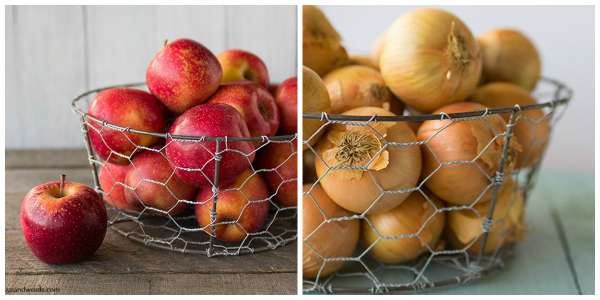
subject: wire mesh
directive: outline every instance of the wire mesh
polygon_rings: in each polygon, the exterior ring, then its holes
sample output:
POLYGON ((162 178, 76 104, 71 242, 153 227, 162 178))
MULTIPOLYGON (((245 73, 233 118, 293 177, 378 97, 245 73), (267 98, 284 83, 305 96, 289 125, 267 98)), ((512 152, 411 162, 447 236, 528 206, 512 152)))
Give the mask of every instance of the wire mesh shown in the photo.
POLYGON ((72 101, 72 109, 79 117, 95 187, 107 204, 110 228, 131 239, 152 247, 187 253, 203 254, 210 257, 248 254, 278 248, 295 240, 297 235, 296 224, 297 215, 295 203, 283 201, 284 193, 292 189, 296 195, 296 175, 284 170, 286 164, 295 164, 297 135, 249 137, 180 136, 167 133, 151 132, 118 126, 85 113, 95 94, 108 89, 128 87, 145 88, 145 83, 132 83, 101 88, 85 92, 72 101), (211 157, 204 165, 190 168, 181 166, 173 162, 166 153, 166 148, 175 143, 195 145, 197 149, 203 149, 211 157), (220 178, 219 173, 223 156, 236 156, 247 165, 247 170, 234 178, 220 178), (258 165, 256 158, 266 149, 275 147, 286 154, 274 163, 258 165), (209 184, 198 188, 188 185, 178 178, 178 172, 201 175, 209 184), (103 159, 95 152, 90 139, 93 134, 111 152, 103 159), (116 139, 130 143, 122 149, 111 149, 111 143, 116 139), (241 151, 235 144, 246 142, 253 144, 252 151, 241 151), (158 139, 152 146, 137 143, 141 137, 158 139), (219 205, 219 198, 228 198, 227 203, 219 205))
MULTIPOLYGON (((304 114, 304 119, 321 120, 322 126, 303 142, 307 156, 314 160, 315 170, 303 170, 314 177, 305 179, 303 212, 314 206, 320 215, 316 226, 303 225, 304 258, 303 292, 334 293, 390 293, 414 291, 460 284, 482 278, 502 268, 524 234, 523 207, 532 188, 551 134, 551 130, 563 114, 572 94, 570 89, 556 80, 543 78, 534 94, 539 104, 426 115, 406 115, 400 116, 304 114), (378 166, 386 157, 391 166, 393 151, 407 153, 412 148, 423 155, 423 170, 412 183, 390 184, 390 179, 377 176, 378 166), (475 133, 479 142, 473 156, 466 159, 448 159, 440 147, 450 151, 459 151, 447 138, 452 130, 459 130, 464 124, 481 129, 475 133), (356 248, 351 254, 340 256, 339 246, 324 247, 323 239, 354 239, 348 236, 336 236, 335 232, 350 232, 348 223, 359 223, 359 236, 356 248), (357 138, 349 138, 355 133, 361 134, 361 144, 372 150, 361 153, 363 160, 336 156, 343 152, 349 139, 356 143, 357 138), (440 180, 434 180, 445 172, 460 168, 470 175, 461 182, 454 182, 445 190, 440 187, 440 180), (354 194, 335 186, 349 177, 357 178, 370 184, 351 183, 365 187, 354 194), (413 139, 392 134, 387 130, 401 123, 410 125, 416 133, 413 139), (548 135, 539 134, 527 139, 527 145, 520 145, 517 135, 522 135, 523 128, 536 132, 542 126, 548 127, 548 135), (394 208, 380 209, 394 197, 407 199, 394 208), (467 187, 477 182, 479 177, 483 179, 479 189, 466 196, 467 187), (345 209, 345 213, 333 212, 327 201, 333 201, 345 209), (393 222, 403 229, 390 233, 393 222), (540 151, 537 158, 534 151, 523 151, 523 146, 540 151), (447 202, 448 197, 451 193, 458 194, 457 198, 447 202), (376 197, 367 192, 370 188, 376 189, 376 197), (429 125, 430 131, 423 130, 425 122, 429 125), (356 202, 367 202, 358 208, 356 202)), ((407 177, 411 169, 396 158, 397 178, 407 177)), ((339 242, 347 247, 352 247, 352 242, 339 242)))

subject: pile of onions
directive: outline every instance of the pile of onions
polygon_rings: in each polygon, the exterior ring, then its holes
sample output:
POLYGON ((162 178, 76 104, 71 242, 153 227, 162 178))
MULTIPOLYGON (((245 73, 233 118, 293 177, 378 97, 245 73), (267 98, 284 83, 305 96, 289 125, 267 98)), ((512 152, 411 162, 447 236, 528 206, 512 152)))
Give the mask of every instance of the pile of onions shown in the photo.
MULTIPOLYGON (((516 162, 516 168, 528 167, 538 162, 547 144, 550 132, 550 127, 549 120, 544 118, 544 111, 535 109, 520 112, 513 131, 515 137, 522 147, 522 151, 517 155, 516 162)), ((522 105, 527 105, 536 104, 537 102, 529 93, 528 91, 514 84, 499 82, 493 82, 480 87, 470 96, 470 100, 480 103, 490 108, 511 107, 517 104, 522 105)), ((508 123, 510 117, 510 113, 505 113, 503 116, 508 123)))
POLYGON ((440 9, 427 8, 415 10, 402 16, 393 23, 385 35, 385 41, 379 63, 381 72, 386 84, 396 96, 403 100, 406 104, 424 113, 429 113, 445 105, 465 100, 475 89, 480 79, 481 71, 481 59, 478 44, 470 31, 460 19, 452 14, 440 9))
POLYGON ((400 263, 412 261, 430 249, 435 251, 435 246, 442 234, 445 222, 445 214, 436 210, 444 206, 442 202, 431 194, 426 194, 434 204, 432 205, 421 193, 417 191, 412 193, 402 204, 386 212, 368 215, 368 219, 375 229, 374 231, 366 220, 362 222, 362 241, 366 248, 375 243, 368 253, 378 261, 385 263, 400 263))
MULTIPOLYGON (((318 74, 309 68, 305 66, 303 68, 303 113, 318 113, 325 112, 329 113, 331 109, 331 103, 327 89, 318 74)), ((322 121, 314 119, 303 119, 303 140, 309 140, 310 145, 314 145, 318 140, 322 134, 323 130, 319 131, 313 138, 313 134, 324 124, 322 121)), ((305 145, 303 149, 307 149, 305 145)))
POLYGON ((397 101, 386 86, 383 79, 378 71, 370 67, 358 65, 352 65, 337 69, 324 76, 323 81, 328 91, 331 103, 331 113, 338 114, 357 107, 370 106, 382 107, 396 114, 402 114, 402 109, 398 100, 397 101))
POLYGON ((360 226, 359 220, 336 221, 325 223, 326 219, 337 218, 351 215, 351 213, 338 206, 332 201, 318 184, 311 189, 309 185, 303 186, 303 190, 306 194, 310 190, 310 196, 305 195, 303 198, 303 209, 302 213, 303 221, 303 277, 308 278, 325 277, 338 270, 343 267, 345 262, 340 260, 326 262, 321 258, 336 257, 351 257, 358 243, 360 226))
MULTIPOLYGON (((416 142, 416 138, 412 130, 403 122, 373 122, 366 126, 335 124, 330 127, 327 133, 317 145, 317 154, 322 158, 315 161, 316 172, 322 186, 332 200, 342 207, 356 213, 374 213, 388 210, 398 205, 408 197, 410 193, 392 193, 381 196, 381 189, 388 191, 415 187, 421 172, 421 153, 418 147, 384 147, 384 139, 400 143, 407 143, 416 142), (330 167, 351 167, 363 169, 330 169, 330 167)), ((392 113, 378 107, 360 107, 345 112, 344 115, 370 116, 374 115, 385 116, 393 116, 392 113)))
MULTIPOLYGON (((490 254, 505 244, 517 241, 522 238, 524 227, 522 223, 524 206, 523 196, 518 187, 512 180, 507 180, 498 192, 492 219, 492 226, 488 234, 484 250, 484 254, 490 254)), ((491 201, 476 204, 473 208, 474 210, 469 209, 450 211, 448 214, 447 231, 448 241, 455 249, 463 249, 468 246, 467 252, 473 255, 477 254, 481 248, 483 218, 486 218, 490 208, 491 201)))
POLYGON ((480 35, 478 39, 481 48, 483 65, 482 78, 485 82, 501 81, 513 83, 529 91, 534 89, 541 75, 541 61, 537 50, 533 43, 521 32, 511 29, 496 29, 480 35))
POLYGON ((347 62, 348 58, 346 51, 341 44, 341 37, 333 27, 320 9, 314 6, 306 5, 303 8, 303 64, 309 67, 321 76, 326 74, 333 69, 343 65, 347 62))
MULTIPOLYGON (((497 134, 506 131, 506 124, 500 115, 489 115, 484 118, 457 122, 449 120, 430 120, 423 122, 418 131, 418 139, 427 142, 423 147, 423 177, 431 175, 425 183, 428 189, 446 202, 457 205, 467 205, 473 203, 486 190, 480 201, 487 201, 490 196, 490 190, 485 189, 490 186, 491 182, 487 176, 492 178, 498 169, 502 154, 504 141, 502 137, 495 138, 497 134), (441 163, 476 160, 472 163, 464 164, 449 164, 438 169, 441 163)), ((471 111, 483 111, 486 107, 476 103, 460 102, 443 107, 434 113, 453 113, 471 111)), ((516 152, 520 151, 520 146, 514 138, 510 140, 508 157, 504 170, 506 174, 513 168, 516 152)))

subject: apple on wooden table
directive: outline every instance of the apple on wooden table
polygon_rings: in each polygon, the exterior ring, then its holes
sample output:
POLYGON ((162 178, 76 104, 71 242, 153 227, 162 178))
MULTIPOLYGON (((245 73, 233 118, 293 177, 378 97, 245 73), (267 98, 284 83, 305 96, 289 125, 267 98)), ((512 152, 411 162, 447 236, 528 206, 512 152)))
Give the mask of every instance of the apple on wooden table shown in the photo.
POLYGON ((100 246, 105 236, 107 228, 107 214, 103 201, 97 192, 84 184, 64 181, 66 176, 62 175, 60 181, 54 181, 39 185, 30 190, 23 199, 20 210, 20 221, 24 237, 33 254, 42 261, 49 264, 65 264, 80 261, 91 256, 100 246))

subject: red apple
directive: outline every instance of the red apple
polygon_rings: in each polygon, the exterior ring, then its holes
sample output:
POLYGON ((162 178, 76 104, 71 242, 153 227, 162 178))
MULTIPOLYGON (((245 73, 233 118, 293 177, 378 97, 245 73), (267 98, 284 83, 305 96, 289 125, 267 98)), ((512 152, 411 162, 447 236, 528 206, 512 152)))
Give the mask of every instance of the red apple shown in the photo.
POLYGON ((292 143, 288 142, 272 142, 258 152, 256 162, 256 166, 260 169, 264 169, 262 173, 267 183, 272 194, 274 194, 277 202, 285 207, 292 207, 297 205, 297 144, 295 139, 292 143))
MULTIPOLYGON (((238 176, 232 184, 225 188, 221 188, 217 195, 215 235, 217 239, 224 241, 233 242, 241 241, 250 233, 258 232, 263 226, 266 220, 270 203, 268 190, 262 178, 258 174, 254 174, 249 170, 247 170, 238 176)), ((214 192, 210 189, 203 189, 198 195, 196 199, 199 203, 195 207, 197 221, 200 227, 206 228, 207 232, 212 232, 211 227, 210 212, 213 205, 214 192)))
POLYGON ((279 126, 279 114, 277 106, 273 97, 266 89, 257 84, 247 81, 241 81, 223 84, 210 99, 208 103, 224 103, 232 106, 241 114, 245 121, 251 136, 270 136, 275 135, 279 126))
MULTIPOLYGON (((88 109, 88 114, 94 117, 114 125, 152 132, 165 132, 165 109, 153 95, 141 90, 126 88, 112 88, 98 93, 88 109)), ((136 145, 143 146, 150 146, 160 141, 160 137, 130 133, 104 127, 99 123, 89 119, 87 123, 90 141, 94 150, 103 160, 118 164, 129 164, 129 158, 136 149, 136 145)))
POLYGON ((118 165, 109 163, 105 163, 101 168, 99 174, 99 182, 103 192, 103 198, 105 202, 114 207, 127 210, 140 211, 142 207, 141 203, 136 199, 132 202, 127 201, 125 197, 125 187, 121 184, 126 184, 125 179, 132 165, 118 165))
POLYGON ((64 182, 64 174, 59 181, 52 181, 35 187, 27 193, 22 202, 20 212, 20 222, 25 239, 33 254, 42 261, 49 264, 63 264, 76 262, 89 257, 98 249, 104 238, 107 228, 107 213, 101 198, 93 189, 83 184, 74 182, 64 182))
POLYGON ((279 133, 284 135, 297 133, 297 77, 292 77, 282 82, 277 90, 275 100, 280 113, 280 122, 279 133))
POLYGON ((194 187, 183 182, 174 175, 174 170, 162 153, 149 150, 147 150, 137 155, 136 155, 132 162, 132 166, 125 179, 125 184, 133 189, 125 189, 125 196, 126 200, 131 203, 140 202, 147 206, 162 210, 173 216, 182 213, 187 207, 187 203, 177 201, 182 200, 193 201, 197 191, 194 187))
POLYGON ((188 39, 179 39, 165 45, 163 49, 155 56, 147 68, 146 75, 147 85, 152 94, 159 98, 168 109, 177 113, 181 113, 193 106, 200 104, 210 97, 218 88, 222 75, 222 70, 218 60, 211 51, 198 42, 188 39))
POLYGON ((247 51, 236 49, 229 49, 219 54, 218 59, 223 70, 222 83, 226 82, 246 80, 255 82, 266 88, 269 83, 269 76, 267 68, 264 62, 256 55, 247 51))
MULTIPOLYGON (((247 126, 239 112, 230 105, 215 103, 206 103, 191 108, 178 117, 173 124, 169 132, 172 135, 178 135, 204 137, 248 138, 249 134, 247 126)), ((214 183, 216 141, 210 140, 200 142, 187 140, 167 138, 166 155, 175 170, 176 175, 183 181, 195 187, 214 183)), ((254 144, 250 141, 225 142, 221 140, 220 145, 219 183, 224 184, 231 181, 242 172, 250 167, 254 157, 254 144)))

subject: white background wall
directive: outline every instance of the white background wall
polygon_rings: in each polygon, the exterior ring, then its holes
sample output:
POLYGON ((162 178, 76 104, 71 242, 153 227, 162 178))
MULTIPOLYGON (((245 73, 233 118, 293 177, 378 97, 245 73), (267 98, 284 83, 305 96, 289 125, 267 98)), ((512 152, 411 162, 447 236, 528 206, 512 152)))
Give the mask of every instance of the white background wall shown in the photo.
MULTIPOLYGON (((444 7, 462 19, 476 36, 497 27, 513 27, 522 31, 531 38, 542 55, 543 75, 561 80, 573 89, 575 93, 571 103, 563 118, 554 130, 552 142, 545 159, 544 166, 549 168, 570 169, 594 172, 594 11, 592 6, 539 6, 533 7, 521 6, 517 7, 473 6, 444 7)), ((373 43, 379 33, 383 32, 397 17, 414 8, 405 6, 388 7, 346 6, 324 6, 323 10, 344 39, 344 44, 351 53, 369 53, 373 43)))
POLYGON ((273 6, 269 7, 247 6, 243 7, 201 6, 163 6, 159 7, 143 6, 40 6, 7 6, 6 10, 6 115, 5 121, 6 147, 10 149, 21 148, 83 148, 83 140, 77 117, 70 109, 70 100, 83 91, 108 85, 144 81, 146 67, 154 55, 162 46, 165 39, 173 40, 182 37, 192 38, 204 44, 216 54, 228 48, 242 48, 253 52, 260 56, 268 66, 272 82, 279 82, 296 74, 297 58, 297 33, 296 8, 292 6, 273 6))

